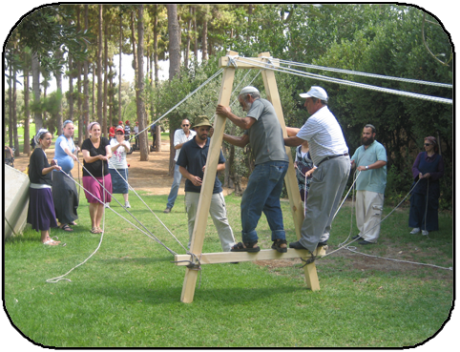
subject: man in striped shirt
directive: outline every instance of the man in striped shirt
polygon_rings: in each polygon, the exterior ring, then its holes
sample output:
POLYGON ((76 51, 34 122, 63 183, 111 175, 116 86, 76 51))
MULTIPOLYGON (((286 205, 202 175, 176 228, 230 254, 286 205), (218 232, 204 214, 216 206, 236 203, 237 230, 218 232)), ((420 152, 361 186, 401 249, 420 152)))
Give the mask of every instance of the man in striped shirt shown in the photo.
POLYGON ((300 240, 289 244, 289 248, 300 249, 306 249, 310 251, 311 257, 306 264, 314 261, 313 253, 316 248, 327 244, 332 221, 339 204, 342 195, 345 189, 350 170, 350 159, 348 155, 348 149, 340 126, 335 117, 327 107, 328 95, 323 88, 313 85, 308 92, 300 94, 300 97, 305 98, 305 106, 310 116, 300 129, 288 128, 288 135, 292 136, 285 138, 285 145, 293 147, 300 145, 305 140, 309 141, 311 159, 317 168, 313 174, 306 206, 307 210, 302 226, 300 240))

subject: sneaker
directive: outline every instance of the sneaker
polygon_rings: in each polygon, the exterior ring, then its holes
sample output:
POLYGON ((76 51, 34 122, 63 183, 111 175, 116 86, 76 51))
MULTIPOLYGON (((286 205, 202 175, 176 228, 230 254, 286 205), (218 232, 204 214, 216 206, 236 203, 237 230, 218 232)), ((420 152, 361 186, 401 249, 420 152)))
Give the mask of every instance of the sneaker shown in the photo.
POLYGON ((125 208, 131 208, 130 203, 129 202, 125 202, 125 208))
POLYGON ((171 212, 171 208, 166 208, 163 213, 170 213, 171 212))
POLYGON ((422 230, 422 235, 426 236, 429 235, 429 232, 425 230, 422 230))
POLYGON ((105 203, 104 206, 105 208, 109 208, 110 204, 111 203, 105 203))
POLYGON ((361 239, 361 236, 357 235, 351 238, 354 240, 361 239))
POLYGON ((409 233, 412 234, 416 234, 420 232, 420 228, 413 228, 413 230, 409 233))

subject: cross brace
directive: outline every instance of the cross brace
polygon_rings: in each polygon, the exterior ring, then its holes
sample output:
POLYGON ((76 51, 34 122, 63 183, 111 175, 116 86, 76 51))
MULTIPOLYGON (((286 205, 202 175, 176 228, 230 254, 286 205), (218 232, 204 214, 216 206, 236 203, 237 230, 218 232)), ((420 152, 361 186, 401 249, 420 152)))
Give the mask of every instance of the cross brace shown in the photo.
MULTIPOLYGON (((306 251, 299 251, 290 248, 287 253, 281 254, 273 250, 262 250, 257 253, 234 252, 228 253, 202 253, 202 249, 216 173, 226 120, 223 116, 217 115, 214 124, 214 133, 211 139, 200 195, 190 249, 190 252, 200 259, 201 264, 205 264, 259 260, 293 258, 306 255, 306 251)), ((221 58, 220 65, 224 69, 222 83, 218 103, 229 107, 235 73, 235 69, 261 69, 267 99, 273 104, 285 138, 287 136, 285 122, 274 72, 259 68, 259 62, 272 67, 280 64, 275 60, 269 60, 270 53, 261 53, 258 58, 253 58, 249 60, 239 60, 235 66, 232 58, 236 58, 239 53, 229 51, 226 57, 221 58)), ((290 204, 290 208, 294 221, 297 240, 301 236, 300 231, 303 220, 303 204, 300 198, 290 147, 286 147, 286 151, 289 158, 289 167, 285 179, 286 187, 290 204)), ((198 275, 198 271, 187 267, 181 297, 181 301, 185 303, 192 303, 198 275)), ((314 262, 304 267, 306 285, 314 291, 320 289, 315 263, 314 262)), ((185 260, 190 260, 190 255, 176 256, 176 261, 185 260)), ((321 256, 324 249, 323 247, 317 254, 321 256)), ((185 265, 180 263, 176 264, 185 265)))

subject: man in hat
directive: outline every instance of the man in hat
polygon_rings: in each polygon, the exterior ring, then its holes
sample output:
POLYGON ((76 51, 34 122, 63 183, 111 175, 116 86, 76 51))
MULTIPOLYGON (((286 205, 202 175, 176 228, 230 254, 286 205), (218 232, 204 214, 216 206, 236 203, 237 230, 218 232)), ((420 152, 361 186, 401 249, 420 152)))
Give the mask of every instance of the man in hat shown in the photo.
POLYGON ((376 243, 379 236, 381 218, 384 200, 384 193, 386 185, 387 171, 387 156, 384 146, 375 140, 376 130, 373 125, 368 124, 363 128, 362 139, 363 145, 357 149, 351 159, 352 167, 357 167, 357 170, 361 172, 356 181, 356 218, 357 226, 360 232, 352 239, 359 239, 359 244, 364 245, 376 243))
POLYGON ((130 124, 129 120, 126 120, 124 130, 125 136, 125 140, 129 140, 130 135, 131 131, 130 124))
MULTIPOLYGON (((184 144, 182 148, 176 164, 179 168, 181 174, 187 179, 185 183, 185 201, 188 218, 189 242, 188 246, 190 249, 191 240, 195 222, 198 203, 209 149, 210 139, 208 136, 212 126, 206 115, 201 115, 197 117, 194 127, 196 134, 192 139, 184 144)), ((222 185, 216 174, 211 202, 209 211, 218 233, 223 251, 228 252, 235 243, 233 232, 228 222, 224 197, 222 191, 222 185)), ((225 160, 221 150, 217 168, 217 172, 225 169, 225 160)))
POLYGON ((222 105, 217 106, 216 113, 227 118, 239 127, 245 130, 244 136, 238 137, 224 134, 223 139, 236 146, 243 147, 250 143, 255 160, 255 168, 249 179, 247 187, 243 195, 241 203, 242 241, 233 247, 231 251, 239 251, 256 252, 261 250, 257 244, 258 240, 256 228, 263 211, 271 229, 273 243, 272 248, 280 252, 287 252, 287 245, 280 202, 280 197, 286 172, 288 168, 288 157, 285 149, 282 130, 273 106, 268 100, 261 98, 257 88, 249 86, 242 89, 238 97, 241 106, 247 113, 246 117, 241 118, 233 114, 230 108, 222 105))
POLYGON ((166 209, 165 208, 164 213, 170 213, 175 203, 177 196, 182 176, 179 170, 179 166, 177 165, 177 161, 181 152, 181 149, 185 143, 191 140, 196 134, 196 132, 190 129, 190 122, 187 118, 181 121, 181 129, 177 129, 174 134, 174 139, 173 139, 175 151, 175 156, 174 160, 176 163, 174 171, 174 177, 170 192, 168 198, 166 209))
POLYGON ((311 159, 317 168, 313 174, 306 205, 307 209, 301 230, 301 240, 289 244, 289 248, 300 249, 306 249, 310 251, 311 255, 307 263, 313 262, 315 258, 313 254, 317 246, 326 245, 328 240, 332 221, 346 186, 350 170, 350 159, 348 155, 348 148, 345 141, 342 130, 337 120, 327 107, 328 95, 322 87, 312 86, 308 92, 300 94, 300 98, 305 98, 305 106, 310 116, 301 129, 288 128, 295 131, 296 135, 284 139, 286 146, 297 146, 307 139, 309 143, 311 159))

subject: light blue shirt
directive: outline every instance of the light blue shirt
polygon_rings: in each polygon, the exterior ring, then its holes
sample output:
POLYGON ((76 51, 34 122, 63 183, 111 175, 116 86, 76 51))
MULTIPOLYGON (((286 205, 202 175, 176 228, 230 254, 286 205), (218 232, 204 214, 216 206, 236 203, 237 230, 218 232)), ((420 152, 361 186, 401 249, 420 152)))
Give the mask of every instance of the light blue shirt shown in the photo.
MULTIPOLYGON (((386 165, 378 169, 372 169, 361 172, 356 182, 356 189, 359 191, 369 191, 384 194, 387 180, 387 168, 386 165)), ((386 151, 383 145, 376 141, 375 141, 365 149, 363 145, 357 149, 351 159, 354 160, 356 167, 363 166, 367 166, 376 162, 377 161, 387 161, 386 151)))

